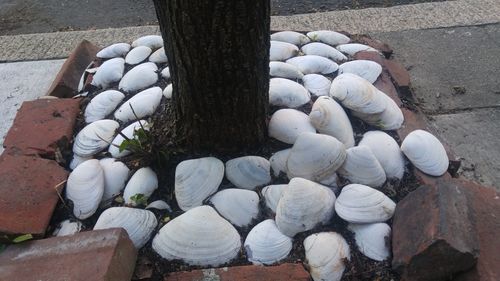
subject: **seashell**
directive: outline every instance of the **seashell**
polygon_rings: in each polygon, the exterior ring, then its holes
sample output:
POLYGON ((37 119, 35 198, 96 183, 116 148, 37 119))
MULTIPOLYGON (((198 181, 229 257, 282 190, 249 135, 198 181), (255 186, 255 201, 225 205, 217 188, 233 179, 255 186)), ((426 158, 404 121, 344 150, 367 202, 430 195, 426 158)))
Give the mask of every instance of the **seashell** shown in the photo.
POLYGON ((385 223, 374 223, 372 224, 349 224, 347 228, 355 234, 355 238, 356 244, 361 253, 362 253, 369 258, 378 261, 382 261, 390 257, 390 250, 391 230, 390 226, 385 223))
POLYGON ((138 93, 124 103, 115 111, 114 116, 117 119, 123 122, 127 122, 152 115, 156 110, 160 103, 162 95, 162 89, 159 87, 153 87, 142 91, 138 93))
POLYGON ((336 62, 339 62, 346 61, 348 58, 343 54, 339 51, 333 47, 330 46, 323 43, 321 43, 313 42, 306 45, 302 46, 301 51, 306 55, 315 55, 327 58, 332 60, 336 62))
POLYGON ((368 223, 383 222, 388 220, 393 216, 396 205, 392 200, 381 192, 368 186, 359 184, 349 184, 343 188, 335 203, 335 212, 343 219, 352 223, 368 223))
POLYGON ((250 189, 252 190, 259 186, 266 185, 271 181, 270 170, 270 164, 268 160, 262 157, 256 156, 246 156, 242 157, 236 158, 230 160, 226 162, 225 167, 226 169, 225 174, 227 179, 234 185, 239 188, 250 189))
POLYGON ((285 62, 291 64, 297 67, 302 73, 307 74, 317 73, 318 74, 329 74, 334 72, 338 70, 338 65, 331 60, 321 56, 311 55, 306 55, 304 56, 300 56, 289 59, 285 62))
POLYGON ((225 189, 218 192, 210 198, 210 201, 213 205, 220 215, 236 226, 241 227, 248 226, 257 216, 259 212, 258 206, 259 204, 259 197, 257 193, 253 191, 234 188, 225 189))
POLYGON ((395 178, 402 179, 404 172, 404 161, 403 156, 396 141, 390 136, 384 132, 380 131, 369 131, 364 134, 363 137, 359 143, 359 146, 366 146, 370 148, 373 153, 384 170, 387 178, 395 178))
POLYGON ((269 86, 269 102, 271 105, 284 107, 295 108, 305 104, 310 101, 310 95, 308 91, 300 84, 291 80, 282 78, 271 78, 269 86))
POLYGON ((278 229, 274 220, 270 219, 267 219, 256 225, 248 234, 244 242, 244 246, 248 260, 256 265, 260 265, 264 264, 269 265, 279 262, 288 256, 292 248, 292 239, 282 234, 278 229))
POLYGON ((166 79, 170 79, 171 77, 169 69, 169 67, 165 67, 161 72, 162 73, 160 73, 163 78, 166 79))
POLYGON ((322 75, 316 74, 308 74, 302 77, 304 87, 312 94, 315 96, 328 96, 331 84, 331 82, 329 79, 322 75))
POLYGON ((86 123, 90 123, 99 120, 103 119, 110 114, 125 97, 124 93, 114 90, 107 90, 97 95, 90 101, 85 110, 84 114, 86 123))
POLYGON ((287 173, 286 164, 291 148, 283 150, 277 152, 273 154, 269 160, 270 162, 271 168, 273 172, 274 176, 278 177, 279 176, 281 172, 286 174, 287 173))
POLYGON ((226 263, 237 257, 241 246, 240 236, 235 228, 218 214, 214 209, 208 206, 200 206, 190 210, 174 219, 161 228, 153 240, 152 245, 153 250, 165 259, 170 260, 180 259, 191 265, 216 266, 226 263))
POLYGON ((99 217, 93 229, 96 230, 101 229, 118 228, 122 228, 126 230, 130 239, 138 250, 143 247, 149 240, 153 231, 158 224, 155 216, 151 211, 133 208, 123 207, 113 207, 105 210, 99 217))
POLYGON ((172 98, 173 92, 173 86, 172 84, 168 84, 163 91, 163 93, 162 93, 165 98, 170 99, 172 98))
MULTIPOLYGON (((83 88, 84 88, 88 73, 90 67, 93 66, 94 62, 92 61, 86 68, 82 74, 80 79, 79 82, 77 90, 79 93, 82 92, 83 88)), ((53 96, 49 96, 47 97, 51 97, 53 96)), ((97 71, 98 67, 96 70, 97 71)))
POLYGON ((81 231, 82 227, 82 223, 80 221, 76 221, 72 222, 68 219, 63 221, 62 221, 55 230, 52 235, 60 237, 61 236, 67 236, 75 234, 81 231))
POLYGON ((134 206, 138 205, 139 202, 133 199, 138 195, 142 195, 144 199, 148 199, 151 195, 158 187, 158 181, 156 173, 152 169, 148 167, 143 167, 136 171, 130 179, 127 184, 125 188, 123 196, 126 204, 134 206))
POLYGON ((157 50, 149 57, 149 61, 152 62, 160 64, 169 62, 165 52, 164 47, 161 47, 161 48, 157 50))
POLYGON ((175 173, 175 197, 180 208, 185 211, 201 205, 202 203, 207 197, 216 192, 224 176, 224 166, 223 162, 216 158, 212 157, 187 160, 183 161, 177 165, 175 173))
POLYGON ((297 46, 300 46, 306 44, 310 42, 309 38, 303 34, 293 31, 280 31, 282 32, 278 32, 271 34, 271 40, 285 42, 293 44, 297 46))
POLYGON ((443 145, 441 143, 435 136, 428 132, 423 130, 415 130, 406 136, 401 145, 401 149, 406 156, 415 167, 427 174, 434 176, 441 176, 447 171, 449 162, 448 157, 443 145))
POLYGON ((322 96, 317 99, 313 105, 309 118, 312 125, 317 129, 319 133, 329 135, 334 137, 344 144, 346 148, 353 147, 355 143, 353 130, 349 119, 343 108, 331 98, 322 96))
POLYGON ((287 174, 289 178, 300 177, 318 182, 331 177, 342 164, 346 157, 346 153, 345 146, 335 138, 327 135, 308 133, 303 133, 298 137, 291 150, 287 163, 287 174))
POLYGON ((341 33, 333 31, 327 30, 320 30, 316 31, 312 31, 307 33, 307 36, 313 41, 317 41, 325 43, 334 46, 342 44, 346 44, 350 42, 350 38, 347 36, 341 33))
POLYGON ((330 220, 334 213, 335 196, 332 190, 320 184, 301 178, 292 178, 277 205, 276 210, 276 223, 278 228, 281 232, 289 237, 293 237, 298 233, 309 230, 320 224, 325 224, 330 220))
POLYGON ((307 236, 303 243, 305 251, 306 265, 314 281, 321 281, 325 280, 332 281, 337 281, 341 280, 345 267, 344 259, 350 260, 350 250, 349 246, 343 237, 339 234, 335 232, 322 232, 307 236))
POLYGON ((74 170, 77 166, 86 161, 92 159, 92 156, 88 157, 81 157, 76 154, 73 154, 73 157, 69 165, 70 170, 74 170))
POLYGON ((357 52, 363 51, 376 52, 380 53, 379 51, 369 46, 363 44, 355 43, 350 43, 346 44, 342 44, 337 46, 336 49, 343 53, 344 53, 350 56, 354 56, 357 52))
POLYGON ((272 61, 269 63, 270 71, 270 76, 273 77, 277 77, 286 78, 294 80, 299 80, 300 78, 301 80, 304 75, 296 66, 283 62, 277 61, 272 61))
POLYGON ((104 62, 98 69, 94 75, 92 79, 91 85, 103 88, 107 88, 109 86, 113 83, 120 81, 122 78, 125 66, 125 62, 123 58, 114 58, 104 62))
POLYGON ((117 158, 121 158, 131 154, 130 150, 126 150, 120 151, 119 148, 127 136, 128 139, 134 139, 135 137, 134 135, 135 131, 141 128, 144 128, 144 130, 149 130, 149 123, 144 120, 139 120, 129 125, 121 131, 121 133, 117 135, 112 141, 110 147, 109 145, 108 151, 112 157, 117 158))
POLYGON ((339 66, 339 74, 346 73, 350 73, 355 74, 367 80, 371 83, 374 83, 382 72, 382 66, 374 61, 366 60, 356 60, 352 61, 346 62, 339 66))
POLYGON ((371 125, 379 128, 383 130, 394 130, 399 129, 404 121, 404 117, 401 110, 394 100, 381 92, 379 92, 381 97, 386 101, 386 105, 385 109, 381 113, 371 114, 366 114, 359 112, 353 112, 353 115, 361 119, 371 125))
POLYGON ((98 160, 92 159, 82 163, 71 172, 68 178, 66 188, 66 197, 73 202, 73 214, 79 219, 85 219, 91 216, 96 212, 104 192, 104 179, 103 170, 100 165, 98 160))
POLYGON ((279 201, 282 196, 284 191, 288 188, 288 184, 280 184, 276 185, 270 185, 263 188, 261 192, 265 202, 266 206, 274 213, 276 213, 276 209, 279 201))
POLYGON ((130 65, 134 65, 144 61, 152 52, 151 48, 150 48, 146 46, 139 46, 134 48, 129 52, 125 58, 125 63, 129 64, 130 65))
POLYGON ((152 49, 153 50, 163 47, 163 39, 161 36, 157 35, 146 35, 148 36, 143 36, 139 38, 132 42, 131 46, 135 48, 135 47, 142 46, 146 46, 152 49))
POLYGON ((385 172, 370 148, 366 146, 358 146, 347 149, 347 155, 346 159, 341 167, 338 171, 338 173, 348 179, 352 183, 364 184, 375 188, 380 187, 385 183, 386 179, 385 172))
POLYGON ((299 52, 299 51, 298 47, 293 44, 285 42, 275 41, 270 41, 270 61, 283 61, 292 57, 296 56, 299 52))
POLYGON ((120 194, 124 188, 127 180, 129 176, 130 171, 127 166, 123 163, 113 158, 102 158, 99 162, 103 170, 104 180, 104 191, 101 202, 107 201, 120 194))
POLYGON ((164 210, 168 210, 166 211, 171 212, 173 211, 172 209, 165 201, 161 200, 157 200, 148 204, 145 208, 146 209, 151 209, 164 210))
POLYGON ((115 43, 100 50, 96 55, 97 58, 108 59, 110 58, 121 57, 125 56, 129 51, 131 47, 130 44, 126 43, 115 43))
POLYGON ((104 149, 110 144, 112 140, 116 130, 119 126, 118 122, 111 120, 106 119, 102 120, 99 120, 91 123, 86 126, 76 135, 73 146, 73 152, 81 157, 90 157, 104 149))
POLYGON ((269 122, 268 131, 269 136, 285 143, 292 144, 294 143, 299 135, 305 132, 315 133, 316 131, 309 119, 309 116, 302 112, 294 109, 280 109, 273 114, 269 122))
POLYGON ((150 62, 146 62, 138 65, 133 68, 126 73, 121 80, 119 84, 119 89, 128 92, 132 92, 144 89, 152 85, 158 81, 158 76, 156 72, 158 69, 155 63, 150 62))

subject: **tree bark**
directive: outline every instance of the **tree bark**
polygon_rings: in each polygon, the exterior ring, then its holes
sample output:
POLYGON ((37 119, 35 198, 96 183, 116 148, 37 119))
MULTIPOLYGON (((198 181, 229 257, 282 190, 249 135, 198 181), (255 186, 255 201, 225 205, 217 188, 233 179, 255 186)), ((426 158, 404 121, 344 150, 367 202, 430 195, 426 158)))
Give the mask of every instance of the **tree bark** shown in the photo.
POLYGON ((267 136, 266 118, 268 109, 270 26, 270 0, 153 0, 160 26, 168 59, 173 85, 173 101, 176 121, 175 128, 177 136, 183 136, 182 144, 191 148, 209 149, 215 151, 234 151, 251 147, 261 144, 267 136))

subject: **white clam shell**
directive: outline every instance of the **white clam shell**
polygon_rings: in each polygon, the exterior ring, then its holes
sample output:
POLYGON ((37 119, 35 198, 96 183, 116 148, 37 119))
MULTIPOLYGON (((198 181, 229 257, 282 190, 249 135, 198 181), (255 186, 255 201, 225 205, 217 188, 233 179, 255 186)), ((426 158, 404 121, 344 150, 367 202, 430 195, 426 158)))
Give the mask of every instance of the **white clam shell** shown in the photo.
POLYGON ((123 163, 113 158, 102 158, 99 162, 103 170, 104 180, 104 191, 101 202, 107 201, 116 196, 124 189, 126 182, 129 176, 130 171, 127 166, 123 163))
POLYGON ((271 40, 277 41, 286 42, 299 46, 306 44, 310 42, 309 38, 303 34, 293 31, 282 31, 274 33, 271 36, 271 40))
POLYGON ((300 84, 291 80, 283 78, 271 78, 269 86, 269 102, 271 105, 291 108, 295 108, 305 104, 310 101, 310 93, 300 84))
POLYGON ((145 245, 150 238, 153 231, 157 225, 157 220, 155 216, 151 211, 133 208, 123 207, 111 207, 113 208, 106 209, 99 217, 93 229, 96 230, 101 229, 118 228, 122 228, 126 230, 130 239, 138 250, 145 245))
POLYGON ((53 233, 53 236, 59 236, 57 237, 72 235, 78 233, 82 228, 82 224, 80 221, 76 221, 72 222, 69 220, 63 220, 58 226, 53 233))
POLYGON ((435 136, 428 132, 423 130, 415 130, 406 136, 401 145, 401 149, 406 156, 415 167, 427 174, 434 176, 440 176, 447 172, 449 161, 448 157, 443 145, 441 143, 435 136))
MULTIPOLYGON (((82 74, 80 79, 79 82, 77 90, 79 93, 82 92, 83 88, 84 88, 88 73, 89 73, 89 68, 94 64, 93 60, 86 68, 82 74)), ((97 69, 96 70, 97 72, 97 69)), ((82 94, 83 96, 83 93, 82 94)))
POLYGON ((109 86, 113 83, 120 81, 122 78, 125 66, 125 62, 123 58, 114 58, 104 62, 97 70, 92 79, 91 85, 103 88, 107 88, 109 86))
POLYGON ((345 44, 350 42, 350 38, 347 36, 341 33, 329 30, 318 30, 316 31, 312 31, 307 33, 307 36, 312 39, 310 40, 317 41, 318 41, 334 46, 341 44, 345 44))
POLYGON ((308 115, 300 111, 293 109, 280 109, 273 114, 269 122, 268 131, 269 136, 285 143, 292 144, 294 143, 299 135, 306 132, 315 133, 316 131, 311 122, 308 115))
POLYGON ((100 50, 96 55, 96 57, 106 59, 118 57, 121 57, 128 53, 131 47, 130 44, 126 43, 115 43, 100 50))
POLYGON ((118 91, 114 90, 108 90, 98 94, 90 101, 85 110, 84 115, 86 123, 90 123, 99 120, 103 119, 115 110, 119 103, 125 98, 124 94, 118 91))
POLYGON ((335 203, 335 211, 341 218, 349 222, 356 223, 368 223, 383 222, 388 220, 393 216, 396 205, 392 200, 381 192, 368 186, 359 184, 349 184, 343 188, 335 203))
POLYGON ((350 250, 349 246, 345 240, 340 234, 333 232, 323 232, 308 236, 303 242, 305 251, 306 263, 310 273, 314 281, 322 281, 326 280, 331 281, 337 281, 341 280, 345 268, 344 259, 350 260, 350 250))
POLYGON ((402 125, 404 121, 404 116, 401 110, 394 100, 386 95, 379 91, 380 96, 386 101, 386 106, 384 110, 380 113, 372 114, 367 114, 359 112, 353 111, 353 115, 354 115, 371 125, 379 128, 383 130, 394 130, 399 129, 402 125))
POLYGON ((312 94, 315 96, 328 96, 331 85, 331 81, 329 79, 322 75, 316 74, 308 74, 302 77, 304 87, 312 94))
POLYGON ((359 143, 359 146, 368 146, 371 150, 384 170, 387 178, 395 178, 402 179, 404 174, 404 159, 402 154, 396 141, 390 136, 384 132, 380 131, 367 131, 363 136, 363 137, 359 143))
POLYGON ((276 210, 278 203, 282 196, 284 191, 288 188, 288 184, 281 184, 277 185, 270 185, 263 188, 261 192, 265 202, 266 206, 274 213, 276 213, 276 210))
POLYGON ((73 154, 72 160, 71 161, 69 165, 70 170, 74 170, 77 166, 86 161, 92 159, 92 156, 87 157, 83 157, 76 155, 78 154, 73 154))
POLYGON ((382 72, 382 66, 376 62, 368 60, 356 60, 352 61, 346 62, 339 66, 339 74, 346 73, 350 73, 355 74, 367 80, 372 83, 374 83, 382 72))
POLYGON ((336 48, 341 52, 350 55, 348 56, 353 56, 358 52, 362 51, 379 52, 379 51, 369 46, 363 44, 355 43, 349 43, 347 44, 342 44, 337 46, 336 48))
POLYGON ((123 196, 126 204, 134 206, 138 203, 131 199, 132 198, 137 195, 142 194, 146 199, 150 197, 153 192, 158 188, 158 181, 156 173, 152 169, 148 167, 144 167, 136 171, 130 179, 125 187, 123 196))
POLYGON ((289 78, 287 79, 297 80, 301 79, 305 75, 295 66, 284 62, 276 61, 272 61, 269 63, 270 71, 270 76, 272 77, 289 78))
POLYGON ((134 48, 129 52, 125 58, 125 63, 132 65, 138 64, 138 63, 142 62, 148 58, 148 57, 152 52, 151 48, 150 48, 146 46, 139 46, 134 48))
POLYGON ((362 253, 369 258, 378 261, 382 261, 390 257, 390 248, 391 230, 390 226, 385 223, 374 223, 372 224, 348 224, 348 229, 353 232, 354 231, 356 244, 361 253, 362 253))
POLYGON ((159 87, 154 87, 141 91, 125 102, 115 111, 114 116, 117 119, 123 122, 129 122, 127 121, 137 120, 137 118, 143 118, 151 115, 155 112, 161 101, 162 93, 162 89, 159 87))
POLYGON ((341 167, 338 171, 338 173, 348 179, 352 183, 364 184, 375 188, 380 187, 386 182, 386 176, 385 172, 370 148, 366 146, 358 146, 347 149, 347 155, 346 159, 341 167))
POLYGON ((153 240, 152 247, 159 255, 168 260, 180 259, 191 265, 216 266, 229 262, 237 256, 241 246, 240 236, 235 228, 227 221, 218 215, 214 209, 208 206, 200 206, 190 210, 183 214, 175 218, 164 226, 160 230, 153 240))
POLYGON ((115 138, 112 140, 111 144, 108 149, 108 151, 112 157, 117 158, 121 158, 132 153, 128 150, 119 151, 121 150, 119 148, 125 139, 123 136, 127 137, 129 139, 134 139, 134 134, 136 130, 143 128, 146 130, 149 130, 148 122, 144 120, 139 120, 129 125, 122 130, 121 134, 117 134, 115 138))
POLYGON ((297 139, 293 146, 287 161, 287 174, 289 178, 300 177, 318 182, 331 177, 342 164, 346 157, 346 153, 345 146, 335 138, 327 135, 308 133, 302 133, 297 139))
POLYGON ((336 62, 339 62, 346 61, 348 58, 343 54, 339 51, 333 47, 330 46, 323 43, 314 42, 306 45, 302 46, 301 51, 306 55, 315 55, 324 57, 332 60, 336 62))
POLYGON ((163 78, 166 79, 170 79, 171 77, 169 67, 165 67, 161 72, 162 73, 160 73, 163 78))
POLYGON ((255 191, 233 188, 225 189, 218 192, 214 195, 209 200, 213 205, 220 215, 236 226, 241 227, 248 226, 257 216, 259 212, 258 206, 259 204, 259 196, 255 191))
POLYGON ((329 74, 334 72, 338 70, 338 64, 331 60, 321 56, 313 55, 307 55, 303 56, 300 56, 289 59, 285 62, 296 66, 302 73, 307 74, 317 73, 318 74, 329 74))
POLYGON ((66 188, 66 197, 73 202, 73 214, 79 219, 85 219, 91 216, 96 212, 102 197, 104 190, 104 178, 103 171, 98 160, 92 159, 82 163, 71 172, 68 178, 66 188))
POLYGON ((153 50, 163 47, 163 39, 161 36, 157 35, 147 35, 139 38, 134 41, 131 45, 132 47, 145 46, 149 47, 153 50))
POLYGON ((158 68, 155 63, 150 62, 146 62, 136 66, 130 70, 124 75, 119 84, 119 89, 127 92, 131 92, 141 90, 146 88, 152 85, 158 81, 158 75, 156 72, 158 68))
POLYGON ((173 94, 173 86, 172 84, 168 84, 163 91, 162 94, 166 99, 171 99, 173 94))
POLYGON ((286 163, 290 153, 291 149, 290 148, 288 149, 282 150, 277 152, 273 154, 269 160, 270 162, 271 168, 273 172, 274 176, 278 177, 281 173, 287 174, 287 170, 286 163))
POLYGON ((270 61, 283 61, 292 57, 296 56, 299 52, 299 51, 298 47, 293 44, 292 44, 285 42, 275 41, 271 41, 270 44, 270 61))
POLYGON ((115 133, 119 126, 118 122, 111 120, 106 119, 102 120, 99 120, 91 123, 86 126, 76 135, 73 146, 73 152, 81 157, 90 157, 95 154, 106 148, 112 140, 115 133))
POLYGON ((167 63, 168 61, 168 59, 165 52, 164 47, 162 47, 154 52, 149 58, 149 61, 152 62, 160 64, 163 63, 167 63))
POLYGON ((244 243, 244 247, 249 261, 257 265, 265 264, 268 265, 274 264, 287 257, 292 248, 292 239, 286 236, 279 231, 274 220, 268 219, 256 225, 248 234, 244 243))
POLYGON ((146 209, 152 209, 163 210, 167 210, 168 212, 172 212, 172 209, 165 201, 161 200, 157 200, 148 204, 145 208, 146 209))
POLYGON ((244 157, 235 158, 230 160, 226 162, 225 167, 226 168, 225 173, 227 179, 234 185, 239 188, 250 189, 252 190, 259 186, 267 185, 271 181, 270 168, 270 164, 268 160, 262 157, 256 156, 242 156, 244 157))
POLYGON ((317 183, 301 178, 293 178, 289 183, 287 188, 284 191, 281 198, 278 203, 276 210, 276 223, 280 231, 284 234, 290 237, 294 237, 298 233, 312 229, 317 225, 326 223, 330 220, 334 213, 335 194, 328 188, 317 183))
POLYGON ((180 208, 185 211, 201 205, 206 198, 217 191, 218 188, 223 179, 224 173, 224 166, 223 162, 216 158, 212 157, 207 157, 203 158, 187 160, 183 161, 177 165, 175 173, 175 197, 180 208))
POLYGON ((334 100, 331 98, 322 96, 316 100, 309 115, 310 122, 318 131, 320 133, 332 136, 342 142, 345 146, 347 148, 353 147, 355 143, 353 130, 349 119, 343 108, 334 100))

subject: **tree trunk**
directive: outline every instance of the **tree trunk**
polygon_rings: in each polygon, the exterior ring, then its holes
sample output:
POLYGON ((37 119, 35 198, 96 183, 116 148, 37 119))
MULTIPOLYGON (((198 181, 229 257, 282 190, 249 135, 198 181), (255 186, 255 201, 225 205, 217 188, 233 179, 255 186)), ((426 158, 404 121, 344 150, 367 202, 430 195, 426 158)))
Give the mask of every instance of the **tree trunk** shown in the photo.
POLYGON ((266 122, 268 107, 270 27, 270 7, 269 0, 203 0, 153 0, 165 45, 173 84, 173 101, 176 121, 175 126, 176 135, 183 138, 182 144, 189 148, 200 149, 209 149, 213 151, 234 151, 255 146, 262 143, 267 136, 266 122))

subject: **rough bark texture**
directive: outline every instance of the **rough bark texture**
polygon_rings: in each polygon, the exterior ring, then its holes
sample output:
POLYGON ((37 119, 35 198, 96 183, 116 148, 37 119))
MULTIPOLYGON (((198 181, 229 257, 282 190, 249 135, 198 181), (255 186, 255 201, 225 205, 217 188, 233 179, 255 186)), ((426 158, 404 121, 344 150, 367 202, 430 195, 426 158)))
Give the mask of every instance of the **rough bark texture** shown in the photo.
POLYGON ((269 0, 257 0, 253 1, 241 0, 207 0, 203 1, 187 0, 154 0, 155 7, 164 41, 173 83, 173 99, 176 121, 175 125, 176 135, 182 138, 181 143, 189 147, 207 149, 218 151, 232 151, 259 145, 267 136, 266 121, 268 106, 269 66, 270 7, 269 0))

